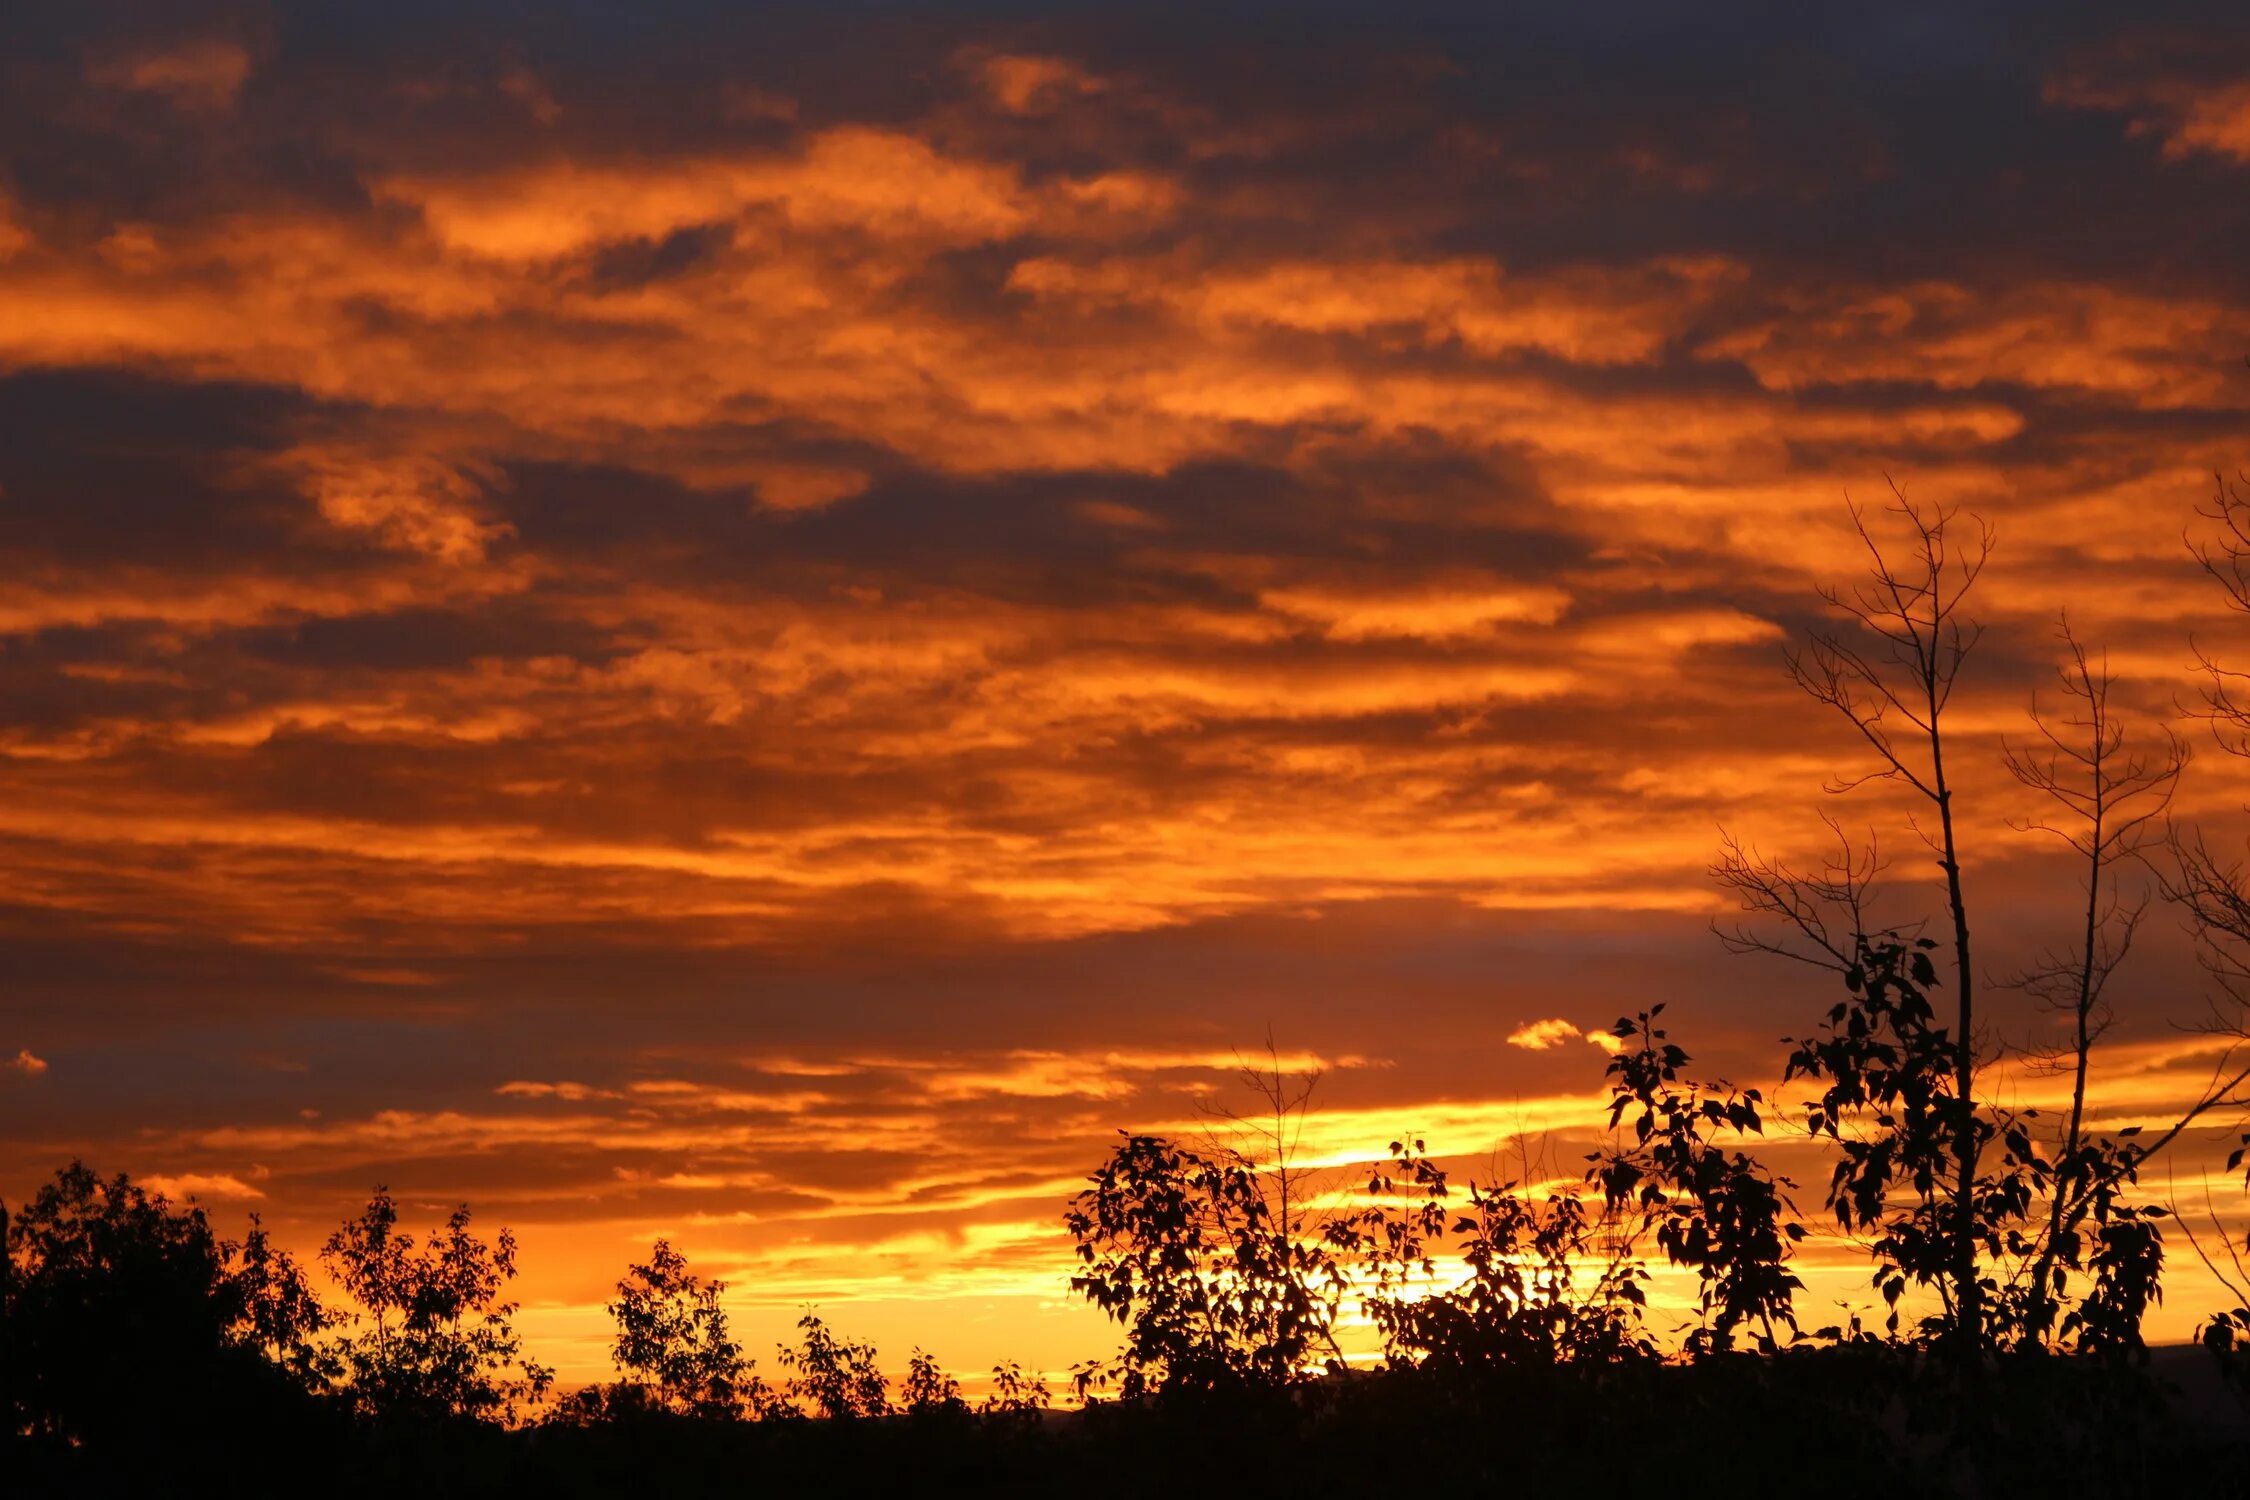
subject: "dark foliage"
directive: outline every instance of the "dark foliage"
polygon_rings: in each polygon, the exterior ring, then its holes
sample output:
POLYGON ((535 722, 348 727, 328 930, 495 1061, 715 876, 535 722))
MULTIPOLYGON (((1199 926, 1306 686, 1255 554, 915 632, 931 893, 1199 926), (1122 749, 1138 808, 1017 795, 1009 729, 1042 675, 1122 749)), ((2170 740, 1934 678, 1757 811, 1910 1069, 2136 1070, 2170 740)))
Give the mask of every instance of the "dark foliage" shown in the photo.
POLYGON ((74 1161, 4 1225, 4 1274, 0 1274, 0 1409, 7 1430, 36 1444, 112 1454, 162 1450, 183 1463, 229 1451, 231 1433, 247 1422, 273 1428, 277 1452, 294 1443, 319 1443, 330 1425, 309 1392, 323 1384, 332 1369, 314 1340, 329 1323, 294 1262, 255 1225, 242 1245, 218 1238, 199 1208, 178 1208, 121 1176, 105 1179, 74 1161))
POLYGON ((852 1421, 740 1421, 643 1412, 593 1423, 329 1430, 319 1446, 299 1446, 296 1469, 267 1467, 281 1434, 260 1428, 242 1459, 195 1468, 134 1462, 112 1453, 19 1444, 8 1473, 22 1495, 214 1494, 252 1488, 343 1497, 444 1496, 1080 1495, 1102 1500, 1184 1491, 1254 1497, 1415 1492, 1475 1496, 1651 1486, 1685 1497, 1801 1489, 1829 1500, 1895 1500, 1900 1495, 2143 1496, 2238 1494, 2250 1447, 2154 1411, 2120 1421, 2087 1419, 2108 1409, 2090 1365, 2053 1359, 1999 1383, 2004 1417, 2023 1436, 1985 1455, 1979 1487, 1970 1488, 1955 1457, 1885 1413, 1923 1374, 1914 1357, 1880 1345, 1791 1350, 1771 1359, 1743 1354, 1685 1365, 1650 1360, 1622 1366, 1497 1367, 1472 1380, 1403 1367, 1299 1384, 1281 1398, 1240 1388, 1195 1399, 1112 1403, 1027 1421, 965 1413, 852 1421))
POLYGON ((1346 1279, 1333 1254, 1273 1199, 1259 1165, 1236 1153, 1205 1152, 1156 1137, 1127 1134, 1065 1215, 1083 1267, 1070 1287, 1127 1328, 1127 1341, 1114 1368, 1090 1365, 1078 1373, 1081 1395, 1114 1378, 1122 1396, 1249 1387, 1273 1390, 1299 1379, 1316 1353, 1336 1353, 1331 1328, 1346 1279))
POLYGON ((357 1332, 337 1342, 346 1392, 362 1414, 383 1420, 509 1419, 545 1394, 552 1372, 525 1358, 510 1320, 516 1309, 500 1292, 515 1275, 515 1242, 507 1229, 490 1245, 469 1231, 470 1211, 463 1205, 420 1243, 399 1228, 396 1208, 387 1189, 379 1186, 362 1212, 337 1230, 322 1248, 322 1259, 361 1310, 357 1332))
POLYGON ((787 1393, 795 1408, 773 1408, 768 1415, 809 1414, 840 1422, 885 1416, 891 1411, 886 1382, 879 1369, 875 1347, 839 1337, 821 1318, 809 1310, 799 1319, 800 1341, 796 1348, 781 1347, 778 1362, 791 1373, 787 1393))
POLYGON ((732 1335, 728 1316, 720 1301, 726 1285, 691 1273, 685 1257, 662 1238, 655 1241, 648 1263, 632 1265, 617 1285, 617 1300, 606 1306, 617 1328, 611 1358, 624 1378, 611 1385, 587 1387, 565 1399, 554 1416, 556 1420, 591 1422, 654 1414, 714 1420, 736 1419, 770 1409, 776 1399, 732 1335))
POLYGON ((1603 1226, 1574 1192, 1538 1199, 1512 1182, 1489 1187, 1469 1184, 1465 1211, 1449 1210, 1447 1175, 1427 1159, 1424 1141, 1390 1143, 1391 1161, 1378 1167, 1367 1183, 1368 1206, 1331 1227, 1331 1242, 1358 1262, 1368 1287, 1367 1312, 1383 1336, 1388 1364, 1461 1380, 1565 1364, 1589 1370, 1655 1359, 1658 1350, 1643 1328, 1646 1271, 1614 1235, 1605 1249, 1603 1226), (1456 1285, 1415 1296, 1411 1288, 1437 1276, 1436 1253, 1450 1236, 1465 1273, 1456 1285))
POLYGON ((1594 1156, 1592 1172, 1612 1210, 1629 1205, 1640 1214, 1671 1262, 1695 1270, 1705 1322, 1688 1336, 1691 1355, 1726 1351, 1744 1325, 1755 1329, 1760 1347, 1770 1353, 1796 1328, 1791 1299, 1801 1284, 1785 1265, 1794 1243, 1805 1235, 1781 1189, 1788 1187, 1743 1151, 1727 1151, 1716 1143, 1721 1135, 1761 1134, 1760 1093, 1682 1081, 1681 1070, 1690 1058, 1654 1024, 1660 1005, 1613 1027, 1619 1046, 1607 1069, 1613 1085, 1609 1124, 1616 1131, 1630 1119, 1626 1143, 1594 1156))

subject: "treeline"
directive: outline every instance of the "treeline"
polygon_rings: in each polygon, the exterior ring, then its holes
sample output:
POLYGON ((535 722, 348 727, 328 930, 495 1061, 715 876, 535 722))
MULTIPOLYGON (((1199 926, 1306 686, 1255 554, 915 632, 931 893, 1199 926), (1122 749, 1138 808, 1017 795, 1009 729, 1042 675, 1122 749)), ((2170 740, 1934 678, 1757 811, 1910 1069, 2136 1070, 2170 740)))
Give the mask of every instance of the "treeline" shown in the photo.
POLYGON ((11 1218, 0 1208, 7 1252, 0 1288, 0 1397, 14 1433, 73 1444, 127 1446, 173 1414, 282 1409, 300 1398, 319 1402, 341 1418, 382 1426, 585 1424, 648 1416, 775 1422, 933 1414, 1034 1415, 1051 1405, 1045 1382, 1012 1362, 992 1371, 991 1392, 971 1407, 958 1381, 917 1348, 894 1393, 872 1346, 841 1337, 811 1310, 798 1322, 799 1342, 778 1349, 779 1380, 769 1385, 732 1333, 720 1282, 700 1277, 665 1239, 616 1283, 612 1356, 620 1379, 558 1394, 553 1371, 525 1355, 505 1287, 517 1275, 515 1239, 505 1228, 490 1242, 474 1232, 466 1205, 420 1239, 402 1228, 390 1192, 378 1186, 366 1207, 328 1237, 319 1258, 348 1303, 325 1304, 297 1260, 273 1241, 254 1215, 244 1241, 221 1239, 199 1206, 176 1206, 119 1175, 108 1179, 72 1162, 11 1218))

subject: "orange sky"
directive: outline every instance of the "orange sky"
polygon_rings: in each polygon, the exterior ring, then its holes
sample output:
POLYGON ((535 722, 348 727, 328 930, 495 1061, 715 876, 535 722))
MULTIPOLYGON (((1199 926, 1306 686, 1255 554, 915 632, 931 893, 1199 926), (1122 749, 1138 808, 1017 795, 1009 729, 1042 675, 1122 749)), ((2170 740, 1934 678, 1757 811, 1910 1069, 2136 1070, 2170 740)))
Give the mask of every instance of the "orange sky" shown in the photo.
MULTIPOLYGON (((0 1059, 0 1189, 13 1198, 73 1153, 195 1193, 231 1225, 253 1208, 306 1248, 377 1179, 433 1220, 460 1198, 521 1235, 533 1346, 577 1379, 601 1373, 606 1285, 659 1232, 730 1281, 760 1342, 812 1299, 899 1358, 917 1340, 962 1370, 1012 1355, 1057 1369, 1106 1337, 1062 1296, 1061 1200, 1117 1128, 1190 1122, 1264 1036, 1330 1065, 1323 1137, 1341 1159, 1414 1127, 1469 1164, 1523 1130, 1590 1128, 1602 1053, 1570 1035, 1662 998, 1698 1058, 1758 1081, 1830 999, 1816 983, 1717 951, 1707 866, 1722 829, 1798 854, 1850 742, 1782 679, 1777 652, 1851 558, 1844 503, 1901 484, 1989 517, 2000 545, 1976 603, 1991 629, 1959 706, 1971 892, 1996 979, 2069 933, 2072 892, 1998 765, 2068 610, 2140 715, 2176 721, 2194 693, 2191 640, 2250 664, 2250 625, 2226 613, 2183 545, 2219 469, 2250 463, 2250 53, 2219 7, 1932 10, 1730 27, 1671 14, 1308 10, 1285 38, 1247 12, 897 8, 732 15, 223 5, 72 8, 21 21, 0 62, 0 1059)), ((2128 969, 2107 1111, 2162 1113, 2205 1064, 2172 1030, 2208 998, 2168 915, 2128 969)), ((2250 780, 2184 721, 2199 749, 2180 814, 2235 838, 2250 780)), ((2158 1331, 2182 1336, 2201 1309, 2183 1270, 2158 1331)), ((1879 797, 1835 809, 1910 851, 1879 797)))

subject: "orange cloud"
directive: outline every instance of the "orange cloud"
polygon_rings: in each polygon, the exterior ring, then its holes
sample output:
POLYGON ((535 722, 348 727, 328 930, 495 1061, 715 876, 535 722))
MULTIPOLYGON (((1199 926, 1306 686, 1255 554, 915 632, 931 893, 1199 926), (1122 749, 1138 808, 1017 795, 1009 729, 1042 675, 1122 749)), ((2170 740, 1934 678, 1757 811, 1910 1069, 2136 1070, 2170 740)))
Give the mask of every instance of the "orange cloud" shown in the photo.
POLYGON ((157 1174, 143 1178, 143 1185, 152 1192, 177 1201, 238 1202, 263 1200, 267 1195, 260 1189, 231 1174, 210 1174, 189 1173, 177 1175, 157 1174))
POLYGON ((88 68, 93 81, 109 86, 158 93, 185 111, 229 110, 252 71, 252 59, 243 45, 227 40, 205 37, 167 48, 126 52, 88 68))
POLYGON ((1547 1051, 1563 1041, 1582 1036, 1581 1030, 1573 1023, 1559 1018, 1552 1018, 1529 1023, 1511 1032, 1506 1039, 1508 1044, 1531 1051, 1547 1051))
POLYGON ((2203 153, 2250 162, 2250 86, 2234 81, 2216 82, 2180 76, 2114 74, 2100 63, 2083 71, 2060 74, 2049 83, 2048 96, 2057 103, 2130 115, 2133 134, 2160 136, 2166 161, 2181 161, 2203 153))

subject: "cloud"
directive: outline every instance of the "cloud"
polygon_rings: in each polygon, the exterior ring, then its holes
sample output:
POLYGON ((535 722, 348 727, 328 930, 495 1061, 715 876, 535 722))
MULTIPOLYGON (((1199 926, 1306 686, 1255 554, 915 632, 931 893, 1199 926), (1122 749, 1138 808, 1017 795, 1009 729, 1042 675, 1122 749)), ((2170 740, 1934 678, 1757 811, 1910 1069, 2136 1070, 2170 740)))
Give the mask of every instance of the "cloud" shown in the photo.
POLYGON ((216 38, 187 40, 168 47, 131 50, 95 64, 88 70, 94 81, 108 86, 159 94, 183 111, 222 111, 230 109, 252 70, 252 57, 240 43, 216 38))
POLYGON ((152 1192, 176 1201, 237 1202, 260 1201, 266 1198, 265 1192, 231 1174, 210 1174, 189 1173, 177 1175, 156 1174, 142 1179, 142 1185, 152 1192))
POLYGON ((962 60, 977 74, 1000 108, 1014 115, 1046 114, 1065 98, 1097 95, 1105 91, 1105 83, 1064 58, 1001 53, 968 56, 962 60))
POLYGON ((581 1102, 589 1099, 622 1097, 615 1091, 595 1088, 582 1083, 567 1080, 555 1082, 513 1080, 499 1086, 495 1091, 498 1095, 526 1098, 553 1098, 571 1102, 581 1102))
POLYGON ((2132 135, 2158 137, 2164 160, 2178 163, 2204 154, 2236 162, 2250 162, 2250 87, 2227 69, 2229 42, 2187 33, 2150 32, 2129 33, 2122 43, 2089 51, 2050 78, 2046 93, 2053 103, 2126 115, 2132 135))
POLYGON ((1549 1018, 1529 1023, 1510 1033, 1506 1039, 1509 1045, 1536 1052, 1550 1050, 1563 1041, 1581 1036, 1581 1031, 1574 1023, 1558 1018, 1549 1018))
POLYGON ((20 1049, 15 1057, 7 1060, 2 1065, 16 1070, 26 1075, 35 1077, 48 1071, 49 1064, 46 1060, 35 1055, 28 1049, 20 1049))
POLYGON ((388 547, 454 564, 481 564, 490 548, 512 536, 512 527, 480 519, 477 513, 488 476, 479 476, 434 459, 298 448, 278 461, 315 505, 322 520, 341 530, 366 534, 388 547))

